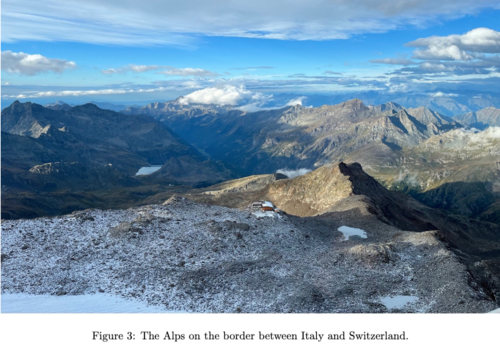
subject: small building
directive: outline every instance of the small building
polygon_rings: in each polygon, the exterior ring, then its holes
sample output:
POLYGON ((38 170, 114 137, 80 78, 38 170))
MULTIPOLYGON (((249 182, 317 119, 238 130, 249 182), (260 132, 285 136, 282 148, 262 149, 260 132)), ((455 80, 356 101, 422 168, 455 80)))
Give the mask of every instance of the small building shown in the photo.
POLYGON ((268 201, 254 201, 256 202, 252 202, 251 207, 253 209, 259 209, 262 211, 272 211, 278 213, 284 213, 283 211, 276 207, 270 202, 268 201))
POLYGON ((260 201, 257 201, 252 203, 252 208, 260 208, 258 209, 262 208, 263 205, 261 204, 264 202, 260 201))

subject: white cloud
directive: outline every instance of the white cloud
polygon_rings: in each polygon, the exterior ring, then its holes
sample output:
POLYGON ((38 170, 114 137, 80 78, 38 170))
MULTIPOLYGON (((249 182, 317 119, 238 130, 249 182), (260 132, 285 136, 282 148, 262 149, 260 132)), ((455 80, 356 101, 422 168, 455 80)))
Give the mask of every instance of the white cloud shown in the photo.
POLYGON ((276 109, 274 108, 266 107, 262 107, 261 103, 255 102, 256 103, 251 103, 237 107, 237 109, 248 113, 261 111, 265 110, 276 109))
POLYGON ((217 73, 202 69, 198 68, 174 68, 172 67, 167 70, 159 72, 157 73, 162 74, 169 76, 187 76, 208 77, 212 77, 219 76, 219 74, 217 73))
POLYGON ((302 106, 303 104, 302 105, 303 100, 307 98, 306 96, 302 96, 295 99, 290 100, 286 105, 287 106, 293 106, 298 105, 302 106))
POLYGON ((155 65, 138 65, 130 64, 129 67, 131 71, 140 73, 141 72, 145 72, 159 69, 162 67, 155 65))
POLYGON ((11 85, 11 82, 5 82, 4 85, 9 86, 7 85, 11 85))
POLYGON ((111 69, 102 70, 101 72, 104 74, 114 74, 123 73, 126 71, 122 69, 109 68, 111 69))
POLYGON ((264 38, 274 39, 311 40, 345 39, 357 34, 386 32, 408 24, 421 26, 439 19, 457 18, 476 13, 483 8, 498 8, 498 0, 404 0, 397 2, 362 0, 353 1, 343 0, 332 1, 316 0, 282 0, 270 1, 266 0, 219 2, 194 0, 174 1, 153 0, 140 2, 127 2, 125 7, 122 0, 64 0, 47 0, 40 2, 29 0, 3 0, 2 5, 2 42, 21 40, 70 41, 122 45, 147 45, 170 44, 190 45, 199 35, 214 36, 264 38))
POLYGON ((420 59, 458 60, 469 61, 481 56, 476 53, 500 53, 500 32, 487 28, 476 28, 462 35, 436 36, 425 38, 420 38, 405 45, 415 47, 426 47, 414 51, 413 58, 420 59))
POLYGON ((285 175, 290 178, 294 178, 308 173, 311 172, 311 169, 301 168, 302 169, 292 170, 285 168, 284 169, 280 169, 276 171, 276 173, 280 173, 285 175))
POLYGON ((191 103, 208 104, 227 105, 234 106, 245 104, 251 111, 255 111, 256 107, 268 100, 272 95, 265 96, 264 94, 250 91, 243 86, 226 85, 221 87, 211 87, 198 90, 183 97, 179 102, 186 105, 191 103))
POLYGON ((433 93, 430 94, 434 97, 457 97, 461 95, 454 93, 444 93, 440 91, 433 93))
POLYGON ((39 54, 27 54, 22 52, 16 53, 9 51, 5 51, 1 53, 2 70, 7 72, 32 76, 41 73, 51 72, 62 73, 64 70, 77 68, 75 62, 59 59, 54 59, 45 57, 39 54))

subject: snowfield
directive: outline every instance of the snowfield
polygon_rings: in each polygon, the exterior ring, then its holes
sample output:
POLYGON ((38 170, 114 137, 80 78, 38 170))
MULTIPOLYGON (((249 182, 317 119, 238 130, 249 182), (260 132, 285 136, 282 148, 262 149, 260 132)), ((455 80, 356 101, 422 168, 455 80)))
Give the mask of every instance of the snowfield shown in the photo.
POLYGON ((23 294, 3 294, 1 297, 1 312, 4 313, 173 313, 182 311, 169 311, 158 306, 147 305, 142 302, 136 300, 126 299, 113 295, 101 293, 91 294, 68 296, 35 295, 23 294))
POLYGON ((49 313, 56 307, 43 305, 52 299, 64 305, 74 299, 85 313, 84 301, 95 306, 102 304, 108 312, 142 312, 165 311, 208 312, 320 312, 343 313, 406 312, 487 312, 498 308, 471 278, 461 263, 431 232, 415 233, 405 232, 374 219, 363 224, 355 214, 351 220, 319 217, 301 218, 289 215, 260 217, 249 211, 199 204, 180 197, 173 197, 162 205, 153 205, 122 210, 84 210, 65 216, 27 220, 7 220, 2 222, 2 284, 3 312, 32 309, 49 313), (338 229, 346 223, 364 230, 369 238, 352 237, 346 242, 338 229), (413 296, 419 299, 409 304, 391 306, 381 303, 382 297, 413 296), (26 295, 43 295, 38 304, 28 308, 22 301, 26 295), (115 306, 108 299, 118 301, 117 297, 126 298, 115 306))

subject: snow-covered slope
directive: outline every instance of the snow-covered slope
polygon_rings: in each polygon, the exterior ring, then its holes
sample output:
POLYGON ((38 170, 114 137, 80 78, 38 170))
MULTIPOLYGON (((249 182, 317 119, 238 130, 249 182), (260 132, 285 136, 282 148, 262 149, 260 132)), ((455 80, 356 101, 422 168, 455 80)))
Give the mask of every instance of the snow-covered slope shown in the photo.
POLYGON ((347 213, 338 217, 323 218, 302 218, 286 215, 279 217, 257 217, 250 211, 198 204, 176 196, 162 205, 152 205, 133 209, 112 211, 88 210, 61 217, 2 222, 2 294, 24 293, 41 295, 80 296, 103 293, 135 299, 171 311, 206 312, 486 312, 497 308, 457 259, 432 232, 417 233, 405 232, 381 222, 374 216, 347 213), (418 298, 399 308, 387 308, 382 299, 395 296, 410 296, 418 298), (367 238, 355 237, 345 240, 343 234, 337 230, 341 225, 366 230, 367 238))

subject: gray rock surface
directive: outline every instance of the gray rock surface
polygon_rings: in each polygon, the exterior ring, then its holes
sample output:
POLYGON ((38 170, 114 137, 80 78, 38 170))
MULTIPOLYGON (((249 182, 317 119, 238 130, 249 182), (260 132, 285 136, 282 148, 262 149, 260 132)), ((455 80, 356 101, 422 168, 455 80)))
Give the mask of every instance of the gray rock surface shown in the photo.
POLYGON ((322 218, 315 217, 303 218, 269 212, 260 218, 250 211, 201 204, 179 197, 173 197, 163 204, 115 211, 87 210, 60 217, 10 221, 4 221, 2 225, 2 293, 18 293, 72 295, 100 292, 112 293, 162 306, 169 310, 180 310, 194 312, 324 312, 343 313, 410 312, 488 312, 497 307, 454 254, 439 240, 434 231, 418 233, 406 232, 381 222, 375 217, 350 216, 322 218), (400 307, 389 309, 382 303, 381 298, 399 295, 417 297, 416 301, 400 307), (346 241, 337 228, 344 225, 361 228, 367 232, 367 239, 352 237, 346 241))

